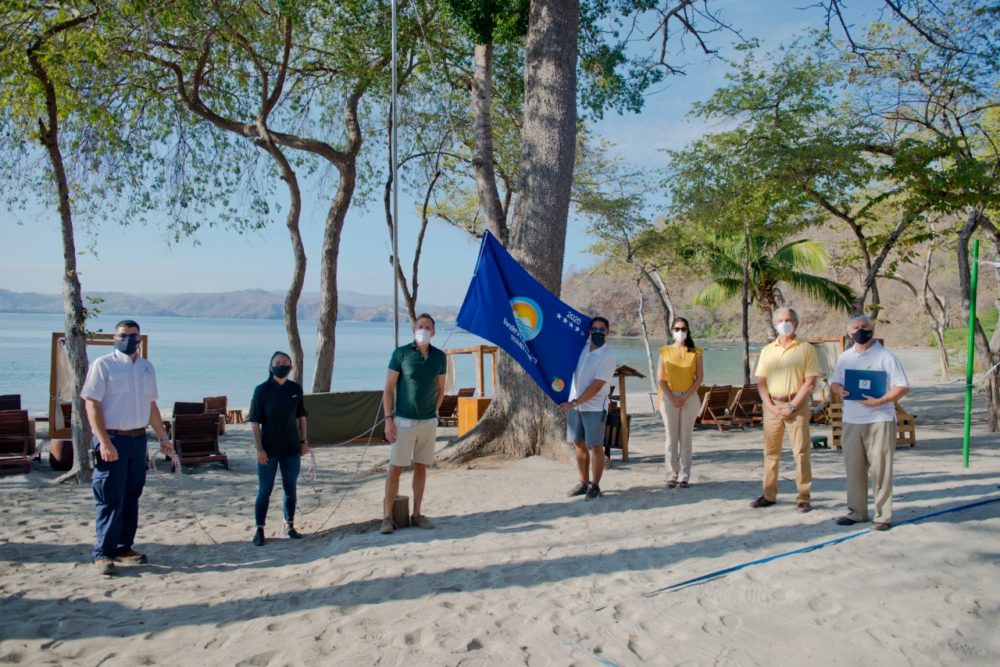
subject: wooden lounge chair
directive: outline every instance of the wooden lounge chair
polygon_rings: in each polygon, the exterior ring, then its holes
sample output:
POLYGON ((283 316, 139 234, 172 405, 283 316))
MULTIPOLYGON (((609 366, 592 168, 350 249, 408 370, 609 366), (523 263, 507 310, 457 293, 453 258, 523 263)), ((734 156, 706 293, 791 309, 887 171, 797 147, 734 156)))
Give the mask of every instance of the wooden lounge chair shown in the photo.
POLYGON ((750 383, 740 387, 730 409, 730 413, 734 420, 742 425, 755 425, 763 422, 763 409, 758 384, 750 383))
POLYGON ((198 415, 205 414, 205 406, 203 402, 175 402, 173 405, 173 415, 198 415))
POLYGON ((452 427, 457 425, 457 419, 458 395, 451 395, 447 394, 442 397, 442 402, 438 412, 438 425, 452 427))
POLYGON ((207 397, 203 398, 203 405, 205 414, 214 414, 218 415, 220 419, 219 428, 219 436, 224 435, 225 429, 227 410, 227 396, 216 396, 214 397, 207 397))
POLYGON ((725 426, 742 426, 729 411, 731 385, 726 385, 711 387, 704 397, 699 414, 696 420, 696 425, 715 425, 721 433, 725 426))
POLYGON ((457 393, 457 397, 461 398, 462 397, 473 397, 475 394, 475 388, 460 388, 457 393))
MULTIPOLYGON (((915 426, 916 416, 906 411, 898 401, 895 403, 897 431, 896 447, 905 446, 916 447, 916 433, 915 426)), ((831 447, 838 449, 842 447, 841 441, 843 428, 843 402, 834 402, 830 404, 831 447)))
POLYGON ((218 416, 214 414, 176 415, 173 420, 173 441, 181 465, 195 465, 205 463, 220 462, 228 469, 228 456, 219 450, 218 437, 218 416))
POLYGON ((6 410, 0 412, 0 474, 14 474, 30 472, 31 455, 34 451, 34 439, 30 433, 28 412, 23 410, 6 410))
POLYGON ((21 410, 21 398, 20 394, 9 394, 7 395, 0 395, 0 411, 17 410, 21 410))

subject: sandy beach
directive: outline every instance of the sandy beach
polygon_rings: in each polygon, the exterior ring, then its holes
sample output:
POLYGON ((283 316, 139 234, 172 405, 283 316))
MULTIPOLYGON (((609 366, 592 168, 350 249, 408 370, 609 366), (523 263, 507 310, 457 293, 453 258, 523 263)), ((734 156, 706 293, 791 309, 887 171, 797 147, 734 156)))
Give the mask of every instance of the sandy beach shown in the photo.
MULTIPOLYGON (((767 509, 748 508, 762 487, 761 429, 695 432, 692 488, 666 489, 663 462, 663 426, 644 395, 630 396, 633 420, 630 462, 623 463, 617 450, 597 501, 564 497, 576 476, 571 464, 536 457, 517 461, 488 460, 471 467, 437 468, 430 473, 424 511, 438 524, 434 530, 404 529, 385 537, 376 531, 389 448, 385 443, 318 447, 316 482, 300 479, 298 527, 307 539, 288 541, 282 531, 279 485, 272 497, 265 547, 251 546, 256 474, 249 426, 230 426, 222 440, 231 469, 210 465, 185 469, 179 480, 162 460, 145 487, 137 546, 151 557, 149 566, 121 566, 117 578, 100 577, 88 560, 94 536, 90 486, 57 485, 45 458, 30 474, 0 477, 4 517, 0 534, 0 663, 73 665, 286 665, 319 664, 354 665, 997 665, 1000 658, 1000 501, 1000 468, 1000 437, 986 432, 982 395, 975 398, 971 467, 962 468, 963 381, 938 379, 934 350, 899 350, 915 390, 902 402, 918 417, 917 446, 896 451, 894 528, 884 534, 833 523, 846 510, 842 453, 823 449, 813 451, 813 512, 794 512, 794 465, 785 451, 778 505, 767 509), (725 576, 674 586, 731 568, 725 576)), ((455 429, 440 429, 438 446, 444 448, 455 429)))

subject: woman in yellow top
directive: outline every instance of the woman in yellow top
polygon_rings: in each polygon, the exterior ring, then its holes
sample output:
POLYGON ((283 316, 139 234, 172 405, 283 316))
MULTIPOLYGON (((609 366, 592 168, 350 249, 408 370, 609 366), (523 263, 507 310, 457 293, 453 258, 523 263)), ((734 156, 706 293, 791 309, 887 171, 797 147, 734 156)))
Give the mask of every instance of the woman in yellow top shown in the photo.
POLYGON ((664 422, 666 433, 665 463, 667 470, 669 488, 689 486, 692 455, 692 431, 700 408, 697 392, 703 381, 702 349, 696 347, 690 333, 689 324, 685 318, 676 317, 671 326, 673 343, 660 348, 657 374, 660 412, 664 422))

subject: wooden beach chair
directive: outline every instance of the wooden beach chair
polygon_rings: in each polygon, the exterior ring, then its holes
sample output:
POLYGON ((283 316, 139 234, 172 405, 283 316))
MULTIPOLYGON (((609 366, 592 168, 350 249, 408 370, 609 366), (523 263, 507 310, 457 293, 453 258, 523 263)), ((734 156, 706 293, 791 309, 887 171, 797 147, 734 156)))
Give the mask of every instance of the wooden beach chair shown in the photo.
POLYGON ((438 425, 450 427, 457 426, 457 419, 458 395, 454 394, 445 394, 442 398, 442 403, 438 410, 438 425))
POLYGON ((457 393, 457 397, 461 398, 464 397, 473 397, 475 394, 476 388, 460 388, 457 393))
POLYGON ((194 465, 206 463, 219 462, 228 470, 228 456, 219 450, 218 433, 218 416, 214 414, 180 414, 173 417, 173 441, 181 465, 194 465))
POLYGON ((730 408, 730 413, 734 420, 742 425, 754 426, 763 422, 763 408, 758 386, 755 382, 741 386, 730 408))
POLYGON ((696 425, 715 425, 721 433, 726 426, 742 426, 729 411, 730 401, 730 392, 733 386, 727 385, 719 385, 711 387, 704 397, 699 414, 696 420, 696 425))
POLYGON ((207 397, 203 398, 203 411, 207 414, 215 414, 219 416, 219 436, 224 435, 225 429, 227 410, 227 396, 217 396, 213 397, 207 397))
POLYGON ((17 474, 30 472, 31 455, 34 451, 35 442, 30 430, 28 412, 23 410, 6 410, 0 412, 0 474, 17 474))
POLYGON ((895 403, 897 423, 897 436, 896 447, 908 445, 915 448, 916 442, 916 432, 915 427, 916 415, 907 412, 898 401, 895 403))
POLYGON ((0 395, 0 411, 17 410, 21 410, 21 398, 20 394, 8 394, 6 395, 0 395))

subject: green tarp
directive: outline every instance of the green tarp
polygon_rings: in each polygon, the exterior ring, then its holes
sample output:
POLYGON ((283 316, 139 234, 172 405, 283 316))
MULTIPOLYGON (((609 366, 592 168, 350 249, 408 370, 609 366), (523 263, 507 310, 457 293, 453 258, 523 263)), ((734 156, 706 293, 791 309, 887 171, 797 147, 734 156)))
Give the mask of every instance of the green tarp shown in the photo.
POLYGON ((306 409, 308 413, 307 422, 309 441, 316 444, 338 444, 354 440, 366 440, 370 437, 374 440, 384 440, 384 432, 381 407, 382 391, 361 391, 306 394, 304 398, 306 409), (380 423, 371 431, 376 422, 380 423))

